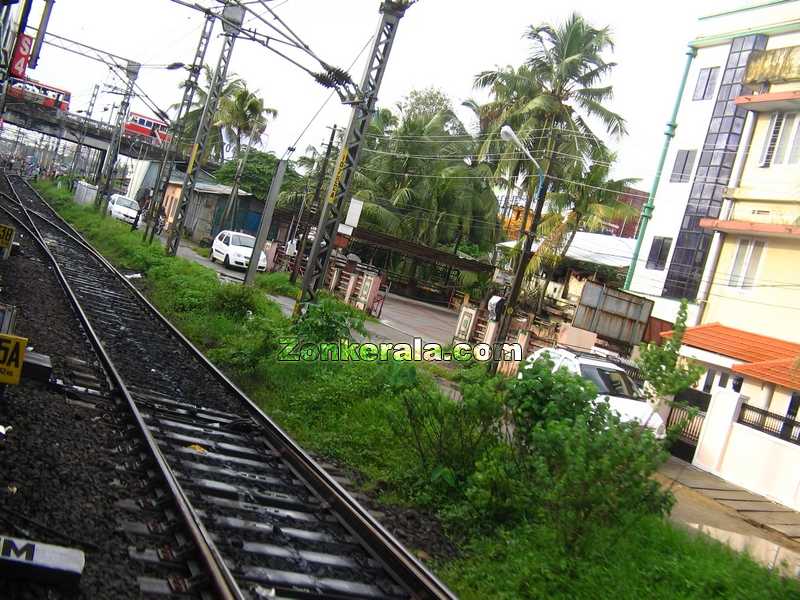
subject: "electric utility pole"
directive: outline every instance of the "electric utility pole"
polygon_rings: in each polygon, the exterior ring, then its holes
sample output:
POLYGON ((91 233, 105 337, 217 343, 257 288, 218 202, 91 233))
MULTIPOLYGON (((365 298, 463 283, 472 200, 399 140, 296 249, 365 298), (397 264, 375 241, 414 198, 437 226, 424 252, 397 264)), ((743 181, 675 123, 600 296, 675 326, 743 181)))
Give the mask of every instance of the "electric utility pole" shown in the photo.
POLYGON ((166 249, 168 255, 175 256, 179 247, 181 235, 184 227, 187 210, 194 190, 194 185, 200 169, 199 163, 203 156, 208 140, 210 129, 216 113, 221 93, 224 86, 237 34, 244 20, 245 8, 239 5, 229 3, 224 6, 223 15, 224 42, 212 80, 207 99, 195 137, 186 174, 184 178, 166 249))
POLYGON ((233 183, 231 187, 231 191, 222 216, 221 223, 222 229, 225 229, 230 217, 230 229, 235 229, 235 224, 236 216, 238 209, 238 195, 244 168, 246 164, 252 144, 252 138, 255 132, 255 124, 251 129, 248 139, 248 143, 243 154, 239 158, 233 183))
POLYGON ((410 3, 398 1, 384 0, 381 5, 381 20, 359 91, 359 97, 354 101, 351 120, 345 132, 335 174, 331 181, 325 203, 320 212, 320 218, 311 252, 304 275, 300 303, 304 305, 314 300, 316 291, 323 283, 336 236, 344 205, 349 198, 351 185, 359 160, 364 138, 377 101, 377 95, 388 61, 399 23, 410 3))
MULTIPOLYGON (((253 285, 258 265, 271 225, 274 211, 288 162, 286 157, 280 159, 277 165, 275 174, 273 176, 265 203, 247 271, 244 281, 244 285, 253 285)), ((290 147, 290 152, 294 149, 290 147)))
MULTIPOLYGON (((321 194, 327 167, 337 131, 336 125, 334 125, 331 131, 330 139, 326 148, 315 190, 312 203, 309 208, 309 215, 317 214, 320 206, 321 194)), ((303 228, 300 244, 296 249, 295 259, 293 263, 290 279, 292 284, 296 281, 300 264, 304 255, 308 236, 310 228, 310 224, 303 227, 302 221, 302 208, 296 225, 303 228)))
POLYGON ((192 64, 189 70, 189 75, 184 85, 184 94, 176 116, 172 123, 170 140, 159 169, 151 200, 143 239, 152 242, 154 236, 157 217, 164 203, 166 191, 174 166, 174 155, 179 152, 183 142, 185 131, 183 120, 191 108, 201 72, 203 67, 206 53, 211 37, 216 17, 212 12, 208 10, 192 64))
POLYGON ((70 172, 71 174, 75 172, 76 167, 79 155, 82 156, 83 146, 89 119, 91 118, 99 91, 99 84, 95 84, 88 106, 84 114, 86 120, 81 128, 81 132, 73 158, 72 164, 70 168, 70 172))
MULTIPOLYGON (((547 173, 543 174, 539 182, 536 195, 536 204, 530 229, 526 232, 520 255, 517 262, 515 275, 506 305, 501 318, 496 341, 500 348, 506 343, 511 323, 521 290, 533 243, 540 222, 548 185, 547 177, 550 169, 550 162, 548 162, 547 173)), ((493 360, 490 369, 490 373, 496 373, 500 360, 493 360)), ((526 224, 528 217, 527 206, 523 217, 526 224)))
POLYGON ((104 200, 107 196, 111 188, 115 164, 117 160, 124 127, 133 93, 133 89, 141 66, 138 62, 129 61, 126 67, 126 72, 128 80, 118 113, 116 126, 108 149, 101 179, 101 186, 95 204, 96 207, 102 209, 104 200))

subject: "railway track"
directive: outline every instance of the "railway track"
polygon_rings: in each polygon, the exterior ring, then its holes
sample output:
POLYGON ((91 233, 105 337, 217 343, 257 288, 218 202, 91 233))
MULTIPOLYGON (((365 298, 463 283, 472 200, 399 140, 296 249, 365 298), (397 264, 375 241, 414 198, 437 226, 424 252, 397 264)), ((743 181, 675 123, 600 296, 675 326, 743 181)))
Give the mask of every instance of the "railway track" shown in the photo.
MULTIPOLYGON (((176 582, 141 581, 142 592, 202 597, 210 588, 218 598, 300 598, 451 599, 456 597, 377 523, 354 499, 175 329, 125 278, 52 210, 21 177, 11 176, 0 184, 14 195, 0 194, 0 207, 30 229, 49 253, 55 269, 97 351, 117 393, 126 401, 147 447, 144 455, 158 467, 143 484, 167 490, 166 498, 153 498, 152 506, 134 507, 145 512, 168 500, 175 505, 182 529, 190 536, 188 547, 201 566, 194 577, 176 582)), ((185 560, 161 549, 140 546, 129 549, 135 559, 154 563, 185 560)))

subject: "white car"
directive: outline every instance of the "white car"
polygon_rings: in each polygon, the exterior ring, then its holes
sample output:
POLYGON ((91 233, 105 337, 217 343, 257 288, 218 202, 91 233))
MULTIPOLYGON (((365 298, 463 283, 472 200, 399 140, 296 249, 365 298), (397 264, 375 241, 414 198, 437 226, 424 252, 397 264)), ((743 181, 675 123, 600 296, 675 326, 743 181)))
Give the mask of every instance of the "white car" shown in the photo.
POLYGON ((112 217, 128 223, 133 223, 140 209, 139 205, 136 201, 119 194, 111 194, 108 205, 108 212, 112 217))
POLYGON ((623 422, 634 421, 651 430, 657 439, 663 439, 666 434, 666 425, 661 417, 640 393, 637 387, 622 368, 598 354, 578 353, 561 348, 543 348, 530 355, 524 368, 531 368, 531 363, 540 358, 549 358, 553 363, 553 371, 562 367, 571 373, 576 374, 590 381, 598 388, 599 394, 595 402, 607 402, 611 409, 623 422))
MULTIPOLYGON (((215 238, 212 245, 210 256, 211 261, 219 260, 223 262, 225 266, 229 268, 233 267, 248 268, 256 239, 252 236, 238 232, 227 230, 223 230, 215 238)), ((265 254, 261 250, 257 270, 260 271, 266 271, 267 263, 265 254)))

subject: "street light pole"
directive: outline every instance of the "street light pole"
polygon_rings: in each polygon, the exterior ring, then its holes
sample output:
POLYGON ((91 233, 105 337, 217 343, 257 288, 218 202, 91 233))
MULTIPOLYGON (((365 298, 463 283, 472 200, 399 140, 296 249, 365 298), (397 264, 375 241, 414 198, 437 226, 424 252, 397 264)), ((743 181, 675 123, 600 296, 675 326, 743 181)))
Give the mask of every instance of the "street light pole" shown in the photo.
POLYGON ((244 281, 244 285, 253 285, 259 262, 271 225, 276 204, 288 162, 287 158, 281 158, 277 165, 275 174, 273 176, 264 207, 258 229, 254 246, 244 281))
MULTIPOLYGON (((506 125, 501 128, 501 138, 505 141, 512 143, 522 150, 536 168, 538 179, 537 189, 535 194, 536 202, 532 223, 530 228, 526 233, 517 265, 515 275, 505 309, 502 315, 498 332, 497 341, 500 345, 505 344, 521 290, 526 268, 528 263, 527 258, 531 251, 532 246, 541 217, 547 190, 546 175, 538 162, 532 156, 528 150, 518 137, 511 127, 506 125)), ((496 373, 500 360, 494 359, 491 366, 491 372, 496 373)), ((527 222, 528 215, 526 210, 523 223, 527 222)))

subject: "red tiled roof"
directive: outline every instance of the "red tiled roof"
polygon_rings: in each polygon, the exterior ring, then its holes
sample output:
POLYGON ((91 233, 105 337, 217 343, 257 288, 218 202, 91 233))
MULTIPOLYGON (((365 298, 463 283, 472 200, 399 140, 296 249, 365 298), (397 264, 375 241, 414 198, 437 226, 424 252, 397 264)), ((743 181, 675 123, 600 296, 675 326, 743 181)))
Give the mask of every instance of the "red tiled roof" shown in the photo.
POLYGON ((733 367, 734 372, 753 377, 757 379, 795 390, 800 390, 800 363, 797 358, 784 358, 780 359, 746 364, 740 364, 733 367))
MULTIPOLYGON (((800 358, 800 345, 775 338, 756 334, 715 323, 710 323, 704 325, 688 328, 684 335, 683 344, 729 357, 751 363, 789 358, 795 360, 800 358)), ((662 336, 669 337, 672 332, 663 332, 662 336)))

